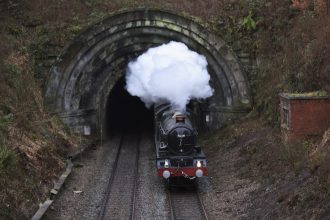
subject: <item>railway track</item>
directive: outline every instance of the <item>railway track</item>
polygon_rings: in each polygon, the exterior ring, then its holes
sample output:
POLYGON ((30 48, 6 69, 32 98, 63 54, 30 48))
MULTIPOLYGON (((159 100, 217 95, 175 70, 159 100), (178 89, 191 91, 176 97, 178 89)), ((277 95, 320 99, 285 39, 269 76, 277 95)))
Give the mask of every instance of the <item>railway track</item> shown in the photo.
POLYGON ((171 215, 171 219, 174 220, 197 219, 202 220, 208 220, 207 214, 204 207, 203 203, 198 192, 197 187, 190 187, 188 188, 176 188, 168 190, 168 197, 171 215))
MULTIPOLYGON (((118 148, 115 159, 112 172, 109 178, 106 190, 98 217, 99 220, 112 219, 136 219, 135 213, 137 190, 138 168, 141 135, 127 133, 122 135, 118 148)), ((203 204, 201 200, 196 186, 183 188, 173 188, 168 191, 168 198, 170 210, 170 217, 172 220, 199 219, 208 220, 208 218, 203 204)))
POLYGON ((108 181, 106 192, 101 206, 101 210, 99 214, 99 220, 110 219, 135 219, 135 206, 138 171, 139 149, 141 135, 131 134, 127 133, 122 135, 121 139, 116 156, 112 172, 108 181))

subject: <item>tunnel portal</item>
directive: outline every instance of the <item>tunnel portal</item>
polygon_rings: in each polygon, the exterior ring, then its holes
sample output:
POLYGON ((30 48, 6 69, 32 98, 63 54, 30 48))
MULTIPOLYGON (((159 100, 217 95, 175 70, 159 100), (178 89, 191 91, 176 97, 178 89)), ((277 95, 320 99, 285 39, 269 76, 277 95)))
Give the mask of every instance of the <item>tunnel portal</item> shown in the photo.
MULTIPOLYGON (((192 50, 204 55, 208 62, 208 67, 211 77, 210 84, 214 91, 214 95, 199 105, 198 116, 203 123, 202 127, 212 130, 220 127, 232 119, 248 111, 251 105, 251 99, 248 78, 241 61, 236 55, 220 37, 207 30, 205 25, 193 18, 177 13, 162 10, 142 9, 123 11, 111 15, 107 18, 95 24, 77 36, 66 48, 58 58, 51 70, 45 95, 45 102, 49 109, 60 116, 67 125, 75 132, 82 133, 87 130, 97 133, 107 129, 108 120, 113 116, 106 115, 108 111, 115 113, 115 107, 110 105, 118 102, 116 92, 123 98, 124 94, 117 91, 116 82, 122 83, 126 70, 128 62, 136 58, 148 49, 173 40, 184 43, 192 50)), ((123 102, 127 101, 124 97, 123 102)))
POLYGON ((123 76, 115 85, 111 91, 107 103, 105 113, 105 132, 108 136, 115 132, 119 131, 128 130, 136 130, 140 131, 152 129, 153 121, 153 114, 152 109, 148 109, 145 105, 138 97, 130 95, 125 88, 126 84, 123 76))

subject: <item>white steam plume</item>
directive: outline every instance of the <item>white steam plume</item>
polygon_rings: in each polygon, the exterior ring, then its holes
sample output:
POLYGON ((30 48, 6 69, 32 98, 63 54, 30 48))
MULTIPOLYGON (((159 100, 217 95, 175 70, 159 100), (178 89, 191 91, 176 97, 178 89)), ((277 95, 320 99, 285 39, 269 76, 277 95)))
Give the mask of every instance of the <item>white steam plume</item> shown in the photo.
POLYGON ((202 99, 210 97, 213 93, 213 91, 209 84, 210 76, 207 70, 207 62, 205 57, 193 51, 189 50, 185 44, 172 41, 168 43, 148 50, 143 54, 138 57, 136 61, 133 61, 128 64, 128 68, 126 76, 126 88, 129 93, 134 96, 138 96, 146 105, 148 107, 155 103, 167 102, 171 103, 173 109, 184 111, 186 106, 191 99, 202 99))

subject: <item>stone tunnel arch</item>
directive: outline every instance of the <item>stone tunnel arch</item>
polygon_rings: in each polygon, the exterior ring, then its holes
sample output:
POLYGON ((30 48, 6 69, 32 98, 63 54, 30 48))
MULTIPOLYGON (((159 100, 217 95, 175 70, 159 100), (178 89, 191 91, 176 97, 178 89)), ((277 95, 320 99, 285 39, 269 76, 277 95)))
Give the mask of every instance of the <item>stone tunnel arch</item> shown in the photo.
POLYGON ((99 131, 102 126, 107 99, 115 83, 124 75, 128 62, 144 52, 149 48, 174 40, 185 43, 189 48, 207 57, 209 71, 211 75, 211 85, 215 90, 214 96, 209 99, 202 109, 202 117, 207 116, 207 126, 212 129, 220 127, 229 120, 250 108, 251 102, 249 85, 247 77, 238 58, 220 37, 215 35, 194 19, 183 15, 167 11, 154 9, 137 9, 115 13, 102 21, 90 27, 77 36, 66 48, 57 60, 51 71, 45 94, 45 102, 49 109, 55 112, 76 132, 83 132, 84 128, 91 128, 92 132, 99 131))

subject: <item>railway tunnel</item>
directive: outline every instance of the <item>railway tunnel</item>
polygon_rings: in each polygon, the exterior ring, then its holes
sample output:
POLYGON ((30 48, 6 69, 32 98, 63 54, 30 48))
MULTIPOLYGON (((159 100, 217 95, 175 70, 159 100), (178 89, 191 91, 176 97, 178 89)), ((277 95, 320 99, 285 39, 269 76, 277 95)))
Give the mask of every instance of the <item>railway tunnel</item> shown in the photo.
POLYGON ((129 120, 132 116, 141 118, 150 124, 152 113, 143 107, 143 103, 135 97, 128 97, 124 90, 124 78, 128 62, 135 59, 149 48, 154 47, 172 40, 184 43, 192 50, 204 55, 208 62, 208 69, 211 76, 210 84, 214 91, 214 96, 202 102, 192 103, 201 128, 211 130, 219 128, 233 119, 248 111, 251 106, 251 96, 248 78, 241 61, 237 56, 220 37, 207 30, 203 24, 195 19, 181 14, 162 10, 141 8, 133 10, 120 11, 93 25, 78 35, 64 50, 51 69, 45 95, 45 102, 49 109, 60 116, 67 125, 76 133, 84 133, 89 130, 94 134, 111 129, 119 125, 118 119, 129 120))
POLYGON ((125 88, 125 77, 121 77, 115 85, 111 91, 108 97, 106 108, 105 117, 105 133, 109 135, 114 132, 121 131, 125 129, 134 130, 151 130, 153 125, 153 118, 152 109, 146 108, 143 102, 137 97, 130 95, 125 88))

